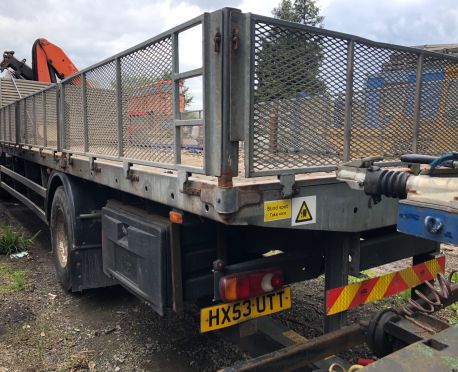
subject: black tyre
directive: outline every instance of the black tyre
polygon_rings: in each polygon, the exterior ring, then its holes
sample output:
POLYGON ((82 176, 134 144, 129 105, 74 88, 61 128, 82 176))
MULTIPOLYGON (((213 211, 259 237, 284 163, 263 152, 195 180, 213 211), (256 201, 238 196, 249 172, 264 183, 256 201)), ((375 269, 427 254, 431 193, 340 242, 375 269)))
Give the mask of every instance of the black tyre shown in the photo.
POLYGON ((56 189, 51 208, 50 228, 51 232, 51 236, 52 252, 54 264, 59 281, 65 290, 69 291, 71 288, 71 274, 70 251, 73 244, 73 224, 71 218, 72 212, 68 198, 63 186, 61 186, 56 189))

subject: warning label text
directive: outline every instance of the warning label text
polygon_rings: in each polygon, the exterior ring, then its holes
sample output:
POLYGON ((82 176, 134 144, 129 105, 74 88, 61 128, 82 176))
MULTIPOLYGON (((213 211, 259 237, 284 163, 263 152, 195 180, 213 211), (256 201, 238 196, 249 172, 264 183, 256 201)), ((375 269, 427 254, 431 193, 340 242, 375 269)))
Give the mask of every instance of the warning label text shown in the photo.
POLYGON ((269 201, 264 203, 264 222, 277 221, 275 220, 291 219, 291 199, 281 200, 269 201))

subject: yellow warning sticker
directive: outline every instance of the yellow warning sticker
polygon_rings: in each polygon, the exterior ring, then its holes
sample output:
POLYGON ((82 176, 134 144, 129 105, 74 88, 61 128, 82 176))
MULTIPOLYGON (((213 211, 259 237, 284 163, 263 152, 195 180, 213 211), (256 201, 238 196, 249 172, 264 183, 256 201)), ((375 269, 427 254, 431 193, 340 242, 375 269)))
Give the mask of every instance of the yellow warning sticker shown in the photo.
POLYGON ((297 223, 302 222, 309 221, 313 220, 313 217, 312 217, 309 209, 305 201, 304 200, 296 217, 295 223, 296 222, 297 223))
POLYGON ((292 198, 292 216, 291 225, 293 226, 305 224, 312 224, 317 222, 316 207, 316 195, 311 196, 292 198))
POLYGON ((278 220, 291 219, 291 199, 287 199, 285 200, 277 200, 264 202, 264 222, 269 222, 278 220))

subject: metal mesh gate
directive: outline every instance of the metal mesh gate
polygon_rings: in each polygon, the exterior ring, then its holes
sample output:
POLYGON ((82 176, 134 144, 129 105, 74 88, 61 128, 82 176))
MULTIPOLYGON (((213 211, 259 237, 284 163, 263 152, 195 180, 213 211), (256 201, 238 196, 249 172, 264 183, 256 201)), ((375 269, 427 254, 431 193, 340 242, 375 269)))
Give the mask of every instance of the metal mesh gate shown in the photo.
POLYGON ((382 156, 389 161, 399 159, 400 155, 411 152, 439 155, 438 154, 458 148, 458 58, 435 55, 417 50, 372 42, 352 36, 253 15, 251 21, 251 86, 252 102, 249 133, 247 176, 293 173, 333 169, 337 163, 363 156, 382 156))

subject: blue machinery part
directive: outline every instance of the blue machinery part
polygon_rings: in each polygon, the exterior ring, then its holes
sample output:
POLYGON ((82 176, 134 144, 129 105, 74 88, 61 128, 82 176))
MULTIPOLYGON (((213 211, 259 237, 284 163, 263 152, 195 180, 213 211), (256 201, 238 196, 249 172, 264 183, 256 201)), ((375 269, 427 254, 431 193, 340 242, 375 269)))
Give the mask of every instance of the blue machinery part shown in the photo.
POLYGON ((458 245, 458 210, 450 209, 451 210, 435 209, 417 202, 411 202, 407 200, 399 203, 397 226, 398 231, 411 235, 439 242, 458 245))

